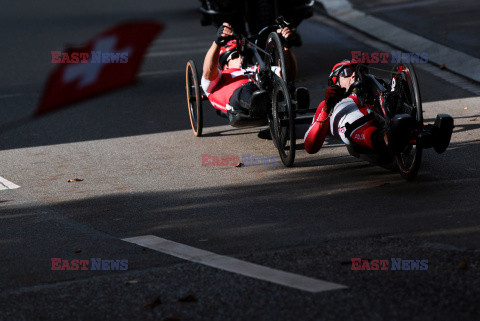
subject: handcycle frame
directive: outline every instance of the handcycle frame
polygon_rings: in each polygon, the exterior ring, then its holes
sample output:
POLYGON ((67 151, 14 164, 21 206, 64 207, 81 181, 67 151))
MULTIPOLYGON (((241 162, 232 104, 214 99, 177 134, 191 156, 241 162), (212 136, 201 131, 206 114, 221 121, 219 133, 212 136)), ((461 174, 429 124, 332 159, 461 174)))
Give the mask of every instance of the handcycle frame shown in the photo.
MULTIPOLYGON (((403 150, 396 152, 388 148, 382 152, 377 154, 375 158, 369 157, 380 163, 387 163, 395 160, 402 177, 410 181, 414 179, 418 172, 421 162, 423 146, 422 139, 427 134, 424 130, 423 114, 421 98, 418 80, 413 65, 406 63, 399 63, 394 66, 390 83, 378 78, 367 72, 367 68, 377 69, 361 64, 357 64, 355 72, 355 81, 351 86, 347 94, 348 97, 355 88, 361 104, 371 106, 375 121, 381 127, 388 128, 393 117, 399 114, 408 114, 414 119, 415 125, 409 133, 408 142, 403 150)), ((353 156, 359 157, 363 154, 368 156, 368 152, 364 153, 353 143, 347 148, 353 156)), ((386 71, 381 69, 377 70, 386 71)))
MULTIPOLYGON (((308 123, 303 119, 295 120, 296 114, 292 107, 298 103, 293 101, 286 81, 287 71, 283 49, 283 43, 275 30, 285 26, 284 21, 277 19, 277 25, 265 27, 257 34, 248 38, 242 35, 233 35, 241 44, 240 50, 246 58, 245 64, 256 66, 258 70, 254 72, 255 82, 260 89, 264 89, 271 93, 272 101, 272 107, 267 113, 267 119, 273 142, 277 149, 283 164, 288 167, 292 166, 294 162, 296 145, 295 132, 295 123, 308 123), (279 67, 282 79, 271 70, 272 66, 279 67), (261 44, 265 44, 265 49, 260 48, 261 44)), ((200 86, 198 74, 193 60, 188 60, 186 67, 186 86, 187 102, 191 126, 195 136, 202 137, 203 123, 203 111, 202 102, 208 99, 206 94, 200 86)), ((230 116, 217 110, 217 115, 229 117, 230 116)))

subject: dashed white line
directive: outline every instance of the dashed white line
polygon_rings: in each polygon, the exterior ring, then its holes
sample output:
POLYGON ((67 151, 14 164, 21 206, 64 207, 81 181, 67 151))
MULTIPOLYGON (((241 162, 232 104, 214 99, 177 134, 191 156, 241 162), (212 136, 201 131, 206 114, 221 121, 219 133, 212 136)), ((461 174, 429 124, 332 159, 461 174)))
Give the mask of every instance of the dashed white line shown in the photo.
POLYGON ((314 293, 333 290, 346 289, 346 286, 303 276, 251 263, 234 258, 217 254, 151 235, 140 236, 122 239, 125 241, 186 260, 249 277, 297 289, 314 293))
POLYGON ((14 189, 21 187, 11 182, 0 176, 0 190, 13 189, 14 189))

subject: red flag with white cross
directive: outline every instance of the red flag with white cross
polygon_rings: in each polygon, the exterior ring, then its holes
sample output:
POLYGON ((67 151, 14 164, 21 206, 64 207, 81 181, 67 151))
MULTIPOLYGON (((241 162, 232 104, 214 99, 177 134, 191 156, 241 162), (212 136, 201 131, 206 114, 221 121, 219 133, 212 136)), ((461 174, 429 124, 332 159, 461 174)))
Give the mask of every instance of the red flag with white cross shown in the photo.
POLYGON ((133 22, 116 26, 96 36, 81 48, 70 48, 65 52, 51 51, 52 63, 60 64, 50 75, 38 108, 35 114, 37 116, 59 109, 67 105, 107 91, 113 89, 131 84, 135 79, 136 74, 140 66, 146 50, 157 34, 163 29, 163 25, 155 22, 133 22))

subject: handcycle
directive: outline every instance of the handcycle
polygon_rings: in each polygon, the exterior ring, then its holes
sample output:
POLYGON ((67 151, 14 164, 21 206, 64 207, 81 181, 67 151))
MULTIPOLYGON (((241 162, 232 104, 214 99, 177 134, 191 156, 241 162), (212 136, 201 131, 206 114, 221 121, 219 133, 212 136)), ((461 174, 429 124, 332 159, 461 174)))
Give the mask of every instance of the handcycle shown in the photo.
POLYGON ((408 63, 398 63, 393 67, 389 82, 379 78, 369 73, 369 69, 384 70, 371 67, 364 64, 357 64, 355 74, 355 81, 350 88, 347 94, 348 96, 355 88, 361 105, 370 106, 373 112, 374 121, 379 128, 388 128, 394 125, 391 120, 402 115, 410 115, 413 119, 411 128, 408 133, 408 137, 404 138, 406 143, 401 150, 393 150, 388 148, 380 153, 372 153, 360 148, 353 143, 347 146, 349 153, 353 156, 362 158, 363 156, 369 160, 384 165, 390 163, 396 163, 401 176, 410 182, 416 177, 420 167, 423 149, 432 147, 439 153, 443 153, 449 144, 454 125, 452 116, 445 114, 438 114, 434 124, 424 124, 422 104, 418 79, 412 64, 408 63))
MULTIPOLYGON (((291 98, 291 93, 296 91, 287 85, 287 68, 283 50, 284 44, 275 30, 289 25, 280 17, 276 20, 277 24, 263 28, 258 34, 249 37, 239 34, 233 36, 240 42, 240 52, 245 57, 244 64, 248 66, 255 66, 254 76, 255 82, 260 89, 267 90, 271 95, 272 106, 267 112, 267 119, 254 119, 247 115, 231 113, 227 115, 216 109, 218 116, 236 117, 241 118, 239 124, 246 126, 255 126, 268 124, 273 142, 279 153, 282 163, 288 167, 293 165, 295 157, 295 112, 293 108, 299 103, 291 98)), ((196 66, 193 60, 188 60, 186 67, 186 87, 187 103, 191 126, 195 136, 202 137, 203 123, 203 102, 209 100, 200 85, 196 66)))
POLYGON ((303 20, 313 16, 314 1, 310 0, 213 0, 200 0, 201 4, 200 9, 202 16, 201 23, 203 26, 213 24, 218 28, 223 22, 227 22, 231 24, 235 30, 245 33, 248 31, 252 34, 256 33, 266 26, 274 24, 275 18, 281 16, 285 17, 296 28, 303 20))

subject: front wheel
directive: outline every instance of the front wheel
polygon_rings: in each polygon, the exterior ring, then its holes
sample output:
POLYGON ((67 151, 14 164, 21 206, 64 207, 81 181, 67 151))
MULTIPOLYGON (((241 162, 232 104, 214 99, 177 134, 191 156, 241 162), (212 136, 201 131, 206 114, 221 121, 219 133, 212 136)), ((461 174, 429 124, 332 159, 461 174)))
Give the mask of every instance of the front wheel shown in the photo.
POLYGON ((266 56, 267 63, 267 67, 271 67, 275 69, 275 73, 281 77, 287 84, 288 82, 287 75, 287 71, 282 43, 279 36, 276 32, 271 32, 267 38, 266 47, 266 51, 271 57, 269 60, 266 56))
POLYGON ((278 150, 282 163, 287 167, 293 166, 295 155, 296 140, 294 119, 290 95, 286 83, 281 78, 275 77, 274 83, 272 105, 272 117, 268 119, 271 121, 270 126, 274 143, 278 150))
POLYGON ((396 92, 399 99, 398 105, 401 109, 400 113, 405 113, 410 114, 415 121, 415 125, 408 144, 403 151, 395 154, 396 161, 402 177, 410 181, 416 177, 421 164, 422 152, 422 147, 417 144, 417 138, 418 132, 422 131, 424 126, 423 121, 423 115, 419 84, 413 65, 406 63, 401 63, 394 66, 392 77, 392 91, 396 92))

